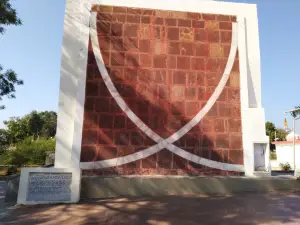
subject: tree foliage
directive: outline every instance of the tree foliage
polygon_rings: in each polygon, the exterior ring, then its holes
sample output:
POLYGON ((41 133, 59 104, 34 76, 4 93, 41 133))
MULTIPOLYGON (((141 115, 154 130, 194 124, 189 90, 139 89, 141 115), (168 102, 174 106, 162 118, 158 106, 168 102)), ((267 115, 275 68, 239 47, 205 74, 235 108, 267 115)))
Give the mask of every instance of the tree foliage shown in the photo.
POLYGON ((274 141, 276 136, 276 141, 285 141, 286 139, 287 131, 283 129, 279 128, 276 128, 275 124, 271 122, 267 121, 265 125, 266 127, 266 135, 269 136, 270 148, 272 150, 276 149, 275 148, 275 145, 271 143, 274 141))
POLYGON ((22 23, 20 19, 21 18, 18 18, 16 10, 12 8, 11 3, 10 5, 10 0, 1 0, 0 3, 0 34, 3 34, 5 31, 5 29, 3 25, 7 26, 10 25, 21 25, 22 23))
POLYGON ((5 143, 14 144, 22 141, 29 137, 32 137, 32 139, 37 139, 41 137, 48 139, 48 138, 55 137, 56 131, 56 124, 57 116, 56 112, 51 111, 47 111, 41 112, 33 111, 23 117, 13 117, 6 121, 4 121, 6 128, 5 130, 0 130, 0 141, 0 145, 5 143))
MULTIPOLYGON (((3 72, 3 68, 0 64, 0 101, 2 100, 5 95, 9 98, 15 98, 15 86, 18 85, 23 85, 23 81, 19 79, 18 79, 17 75, 13 70, 9 69, 3 72)), ((12 8, 12 7, 9 0, 0 0, 0 34, 3 34, 5 31, 5 26, 14 25, 21 25, 22 23, 20 19, 18 18, 16 10, 12 8)), ((4 105, 0 105, 0 109, 5 109, 4 105)))

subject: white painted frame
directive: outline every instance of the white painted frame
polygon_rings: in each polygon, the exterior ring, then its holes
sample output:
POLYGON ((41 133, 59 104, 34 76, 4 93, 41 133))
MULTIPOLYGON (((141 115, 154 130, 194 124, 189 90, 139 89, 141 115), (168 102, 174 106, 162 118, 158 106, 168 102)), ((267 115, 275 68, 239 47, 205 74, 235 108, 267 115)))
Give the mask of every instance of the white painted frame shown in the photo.
MULTIPOLYGON (((185 0, 183 5, 182 0, 154 0, 150 1, 144 0, 67 0, 64 27, 64 34, 62 56, 61 77, 57 137, 55 161, 55 167, 79 167, 80 161, 81 141, 82 135, 83 113, 87 60, 87 54, 89 31, 89 27, 90 9, 93 4, 98 4, 112 6, 136 7, 165 10, 169 10, 230 15, 234 15, 238 17, 239 37, 239 48, 240 66, 242 129, 243 137, 244 159, 244 166, 246 175, 253 176, 253 159, 253 138, 256 137, 249 125, 253 119, 248 111, 251 107, 251 111, 258 109, 258 114, 260 120, 264 120, 264 113, 261 107, 261 93, 260 60, 258 29, 257 12, 256 5, 250 4, 209 1, 189 0, 185 0)), ((266 135, 262 132, 260 139, 265 139, 266 135)), ((264 130, 261 123, 257 129, 264 130)))
POLYGON ((81 169, 77 168, 59 168, 61 169, 55 168, 22 168, 21 173, 18 193, 17 204, 31 205, 38 204, 64 203, 75 203, 79 202, 80 198, 81 176, 81 169), (31 172, 38 173, 72 173, 71 190, 71 200, 69 201, 56 202, 40 201, 27 201, 27 197, 29 181, 29 177, 31 172))

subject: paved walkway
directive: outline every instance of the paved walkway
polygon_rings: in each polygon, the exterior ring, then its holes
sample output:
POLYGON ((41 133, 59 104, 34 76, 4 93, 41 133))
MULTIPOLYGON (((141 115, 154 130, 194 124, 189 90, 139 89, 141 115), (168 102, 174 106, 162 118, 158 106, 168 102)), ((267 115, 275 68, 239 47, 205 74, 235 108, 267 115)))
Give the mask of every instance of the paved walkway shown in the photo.
POLYGON ((285 194, 273 193, 271 194, 249 194, 221 197, 187 196, 180 196, 133 198, 123 198, 100 200, 89 201, 71 205, 60 205, 26 206, 18 207, 12 211, 8 217, 1 219, 0 224, 38 224, 51 225, 68 224, 72 225, 83 224, 110 224, 151 225, 155 224, 166 225, 186 225, 213 224, 231 225, 236 224, 248 225, 265 224, 271 225, 278 224, 300 224, 300 194, 285 194))

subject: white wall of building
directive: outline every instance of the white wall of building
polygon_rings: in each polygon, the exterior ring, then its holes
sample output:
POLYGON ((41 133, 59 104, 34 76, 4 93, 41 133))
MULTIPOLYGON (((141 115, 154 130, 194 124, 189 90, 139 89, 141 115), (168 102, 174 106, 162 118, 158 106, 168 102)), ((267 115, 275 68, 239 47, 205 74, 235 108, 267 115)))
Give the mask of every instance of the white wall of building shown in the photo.
MULTIPOLYGON (((276 144, 276 148, 277 160, 278 165, 280 165, 280 163, 289 163, 291 166, 293 170, 294 168, 294 161, 293 144, 291 143, 287 144, 276 144)), ((298 143, 295 145, 296 161, 296 168, 300 168, 300 143, 298 143)))

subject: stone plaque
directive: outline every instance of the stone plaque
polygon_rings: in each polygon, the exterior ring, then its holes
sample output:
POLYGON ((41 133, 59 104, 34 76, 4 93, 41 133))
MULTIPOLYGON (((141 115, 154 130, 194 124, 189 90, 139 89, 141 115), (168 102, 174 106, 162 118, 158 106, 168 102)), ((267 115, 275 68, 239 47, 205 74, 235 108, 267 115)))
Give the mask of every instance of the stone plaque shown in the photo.
POLYGON ((46 201, 52 202, 71 201, 71 189, 72 177, 72 173, 66 173, 36 172, 30 172, 29 175, 28 187, 27 196, 27 201, 44 202, 48 202, 46 201))

